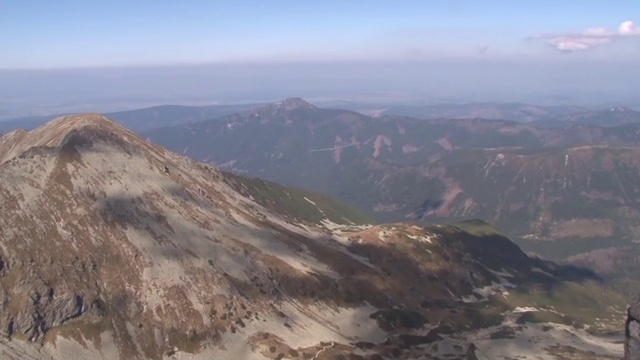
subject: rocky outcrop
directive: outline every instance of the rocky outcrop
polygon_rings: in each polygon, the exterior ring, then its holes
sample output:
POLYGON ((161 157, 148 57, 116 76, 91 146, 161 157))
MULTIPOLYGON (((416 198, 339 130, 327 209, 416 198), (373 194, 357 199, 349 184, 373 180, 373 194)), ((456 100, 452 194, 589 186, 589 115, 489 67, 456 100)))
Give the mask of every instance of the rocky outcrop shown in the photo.
POLYGON ((640 299, 628 308, 628 313, 625 328, 625 360, 640 360, 640 299))
POLYGON ((476 354, 477 347, 472 342, 467 349, 466 356, 465 360, 479 360, 476 354))

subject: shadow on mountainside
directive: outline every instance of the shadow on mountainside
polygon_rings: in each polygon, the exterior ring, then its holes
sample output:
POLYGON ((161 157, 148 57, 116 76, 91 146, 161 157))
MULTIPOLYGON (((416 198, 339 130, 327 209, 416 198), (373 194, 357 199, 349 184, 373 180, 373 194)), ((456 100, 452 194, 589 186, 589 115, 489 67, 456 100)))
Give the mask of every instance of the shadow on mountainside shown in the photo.
MULTIPOLYGON (((327 306, 337 312, 341 308, 353 308, 353 327, 359 326, 357 320, 368 317, 389 334, 384 342, 376 330, 355 330, 351 345, 357 347, 375 347, 377 352, 394 357, 403 351, 438 340, 439 335, 497 325, 503 321, 503 314, 512 305, 502 301, 465 303, 460 300, 473 295, 475 289, 499 284, 505 280, 501 273, 508 273, 508 282, 526 292, 535 292, 536 297, 553 297, 568 282, 580 283, 600 280, 593 272, 572 266, 562 266, 540 259, 530 258, 508 239, 498 235, 475 235, 452 227, 428 228, 443 237, 437 248, 425 243, 407 241, 383 242, 352 241, 350 245, 344 245, 327 236, 316 239, 303 236, 265 218, 256 217, 247 222, 240 222, 227 211, 198 194, 176 186, 171 188, 166 196, 177 199, 184 206, 180 215, 150 209, 139 198, 113 197, 101 201, 98 211, 108 224, 133 232, 156 243, 146 249, 152 258, 186 265, 198 259, 209 262, 211 282, 222 277, 233 287, 239 303, 250 308, 256 303, 276 305, 295 302, 304 306, 327 306), (228 224, 215 223, 210 224, 178 220, 175 216, 190 217, 189 206, 225 214, 228 224), (327 271, 303 271, 288 263, 297 257, 303 262, 326 264, 327 271), (216 237, 216 228, 231 226, 237 236, 216 237), (410 335, 412 331, 425 326, 433 328, 427 335, 410 335), (188 236, 208 228, 212 234, 205 239, 188 236), (363 315, 367 303, 381 310, 363 315), (248 241, 241 235, 246 234, 259 240, 248 241), (237 267, 245 277, 237 275, 237 267)), ((300 314, 277 312, 285 323, 282 331, 297 331, 300 314)), ((225 328, 233 332, 242 330, 238 323, 251 321, 235 312, 226 319, 225 328)), ((113 310, 131 308, 132 297, 121 296, 114 299, 113 310)), ((210 330, 203 328, 195 331, 203 336, 210 330)))

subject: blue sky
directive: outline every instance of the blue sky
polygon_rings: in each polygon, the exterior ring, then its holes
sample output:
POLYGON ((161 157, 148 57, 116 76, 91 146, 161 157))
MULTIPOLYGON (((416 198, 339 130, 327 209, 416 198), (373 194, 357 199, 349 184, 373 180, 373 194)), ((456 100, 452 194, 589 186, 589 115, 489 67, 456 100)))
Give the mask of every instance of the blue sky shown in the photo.
POLYGON ((518 101, 538 103, 562 103, 595 106, 614 104, 640 107, 640 29, 640 0, 307 0, 155 0, 0 0, 0 119, 31 114, 113 110, 163 104, 273 101, 294 95, 307 98, 381 102, 431 102, 518 101))
POLYGON ((256 0, 230 1, 157 1, 5 0, 0 2, 0 69, 35 68, 64 68, 104 66, 200 64, 209 63, 248 63, 370 61, 428 61, 454 59, 477 59, 551 62, 568 61, 640 61, 640 32, 633 22, 640 14, 640 3, 636 0, 567 0, 559 1, 457 0, 378 1, 374 0, 314 1, 256 0))

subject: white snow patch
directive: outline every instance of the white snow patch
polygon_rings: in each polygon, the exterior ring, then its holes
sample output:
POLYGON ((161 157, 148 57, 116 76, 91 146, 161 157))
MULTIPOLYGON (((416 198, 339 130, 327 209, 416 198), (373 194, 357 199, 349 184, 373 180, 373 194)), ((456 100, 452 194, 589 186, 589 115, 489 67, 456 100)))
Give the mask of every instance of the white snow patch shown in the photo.
POLYGON ((473 293, 479 295, 480 299, 472 295, 465 297, 460 298, 459 301, 466 303, 480 302, 487 301, 489 297, 500 293, 503 297, 507 297, 509 293, 506 288, 515 288, 516 285, 507 280, 506 277, 513 277, 510 273, 504 270, 499 271, 487 270, 493 273, 499 277, 499 282, 492 281, 491 285, 473 289, 473 293))
POLYGON ((506 316, 503 324, 475 331, 448 336, 442 335, 444 339, 428 346, 433 350, 432 356, 442 357, 456 355, 461 355, 461 347, 465 352, 470 342, 477 346, 476 354, 480 360, 491 359, 506 360, 515 358, 525 360, 556 360, 555 356, 550 353, 552 347, 560 345, 567 346, 585 352, 592 352, 598 355, 621 358, 623 354, 622 339, 614 336, 604 337, 593 335, 582 329, 577 329, 571 326, 553 323, 533 323, 519 324, 515 322, 523 312, 538 311, 538 309, 529 307, 518 307, 506 316), (491 335, 506 327, 514 331, 512 338, 492 339, 491 335))
POLYGON ((421 242, 432 243, 433 240, 438 238, 437 237, 435 234, 434 234, 422 236, 409 234, 407 236, 411 239, 416 240, 421 242))
POLYGON ((331 221, 327 219, 323 219, 321 223, 323 227, 324 227, 328 230, 334 231, 335 233, 339 233, 341 234, 346 233, 350 233, 362 231, 369 229, 375 225, 370 224, 358 225, 350 225, 338 224, 331 221))
POLYGON ((540 311, 547 311, 545 310, 541 310, 537 308, 533 307, 517 307, 511 312, 516 313, 522 313, 540 311))

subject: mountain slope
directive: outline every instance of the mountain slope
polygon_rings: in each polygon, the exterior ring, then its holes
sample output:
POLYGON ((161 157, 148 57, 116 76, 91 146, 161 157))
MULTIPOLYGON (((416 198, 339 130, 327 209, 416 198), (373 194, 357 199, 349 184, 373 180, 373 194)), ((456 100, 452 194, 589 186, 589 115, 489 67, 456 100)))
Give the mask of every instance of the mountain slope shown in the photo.
MULTIPOLYGON (((189 161, 143 141, 132 133, 98 115, 87 115, 56 120, 30 133, 11 134, 2 139, 2 144, 11 139, 14 146, 2 149, 2 228, 3 297, 6 303, 2 325, 8 335, 15 338, 41 339, 45 335, 56 338, 57 332, 46 332, 53 326, 72 338, 111 329, 120 357, 138 350, 151 357, 175 341, 180 342, 192 330, 203 331, 203 322, 212 330, 220 327, 202 316, 224 305, 213 300, 218 296, 238 296, 232 281, 248 281, 248 274, 262 271, 263 262, 275 256, 287 256, 291 265, 307 270, 318 266, 321 273, 329 271, 305 254, 296 255, 281 242, 268 243, 278 234, 289 238, 297 234, 280 228, 281 219, 261 228, 256 212, 259 206, 236 193, 224 183, 224 175, 212 168, 189 161), (152 334, 161 330, 168 338, 173 331, 176 337, 167 344, 156 344, 152 334), (144 339, 125 326, 125 320, 138 327, 151 338, 144 339), (123 331, 141 342, 132 348, 125 348, 132 339, 116 338, 123 331), (64 325, 82 317, 81 333, 64 325), (246 258, 260 248, 256 260, 246 258), (24 238, 30 246, 23 249, 24 238), (128 309, 121 313, 114 311, 121 308, 128 309)), ((236 318, 219 322, 231 324, 236 318)))
POLYGON ((487 219, 512 234, 523 238, 520 243, 537 252, 557 258, 601 247, 629 243, 638 237, 636 220, 640 210, 640 189, 637 185, 640 181, 640 148, 619 146, 583 146, 579 147, 534 150, 504 149, 453 152, 421 168, 422 172, 428 176, 440 179, 445 186, 441 196, 439 206, 422 206, 415 215, 432 220, 473 217, 487 219))
POLYGON ((264 182, 226 174, 210 166, 192 161, 148 142, 101 115, 85 114, 57 119, 31 132, 13 132, 0 138, 0 299, 0 350, 4 358, 88 358, 155 359, 175 357, 198 359, 295 359, 378 358, 461 357, 471 340, 494 358, 557 353, 558 341, 574 353, 616 356, 622 350, 597 332, 614 327, 623 315, 624 299, 605 287, 593 273, 527 257, 517 246, 483 222, 427 227, 408 224, 358 225, 360 214, 340 204, 264 182), (504 336, 517 336, 516 346, 505 344, 504 336), (286 191, 292 200, 280 200, 286 191), (588 324, 590 333, 577 328, 588 324), (321 220, 311 208, 325 215, 321 220))
POLYGON ((636 160, 640 138, 640 124, 626 124, 618 126, 572 125, 561 128, 538 128, 527 124, 479 119, 451 120, 422 120, 394 117, 373 118, 349 111, 317 108, 299 99, 293 99, 294 106, 274 104, 226 117, 183 126, 157 129, 143 133, 150 139, 186 155, 236 172, 312 189, 335 196, 368 212, 381 221, 417 219, 431 223, 477 217, 495 223, 527 248, 545 256, 563 257, 596 248, 626 243, 638 236, 634 219, 640 208, 635 188, 640 165, 636 160))

